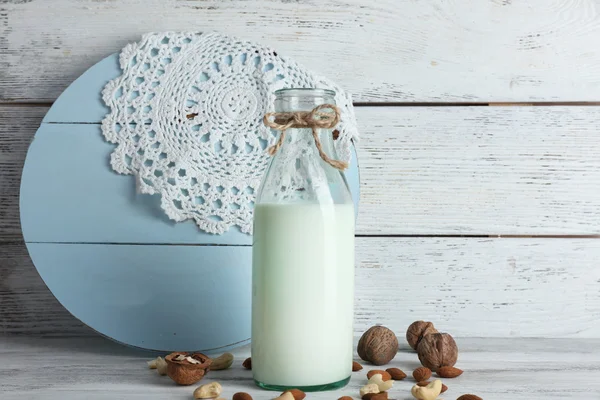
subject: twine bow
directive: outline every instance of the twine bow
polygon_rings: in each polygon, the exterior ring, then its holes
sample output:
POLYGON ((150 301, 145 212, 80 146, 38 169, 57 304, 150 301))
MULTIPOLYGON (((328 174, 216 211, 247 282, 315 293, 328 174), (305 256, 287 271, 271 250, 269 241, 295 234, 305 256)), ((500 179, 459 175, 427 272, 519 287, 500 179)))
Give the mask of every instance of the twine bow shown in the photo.
POLYGON ((267 149, 270 155, 275 155, 281 147, 285 138, 286 130, 292 128, 311 128, 313 137, 320 156, 326 163, 339 170, 343 170, 348 167, 348 163, 343 161, 332 159, 323 151, 321 142, 318 136, 317 129, 332 129, 340 122, 340 112, 339 108, 331 104, 322 104, 309 111, 287 112, 278 112, 265 114, 263 121, 265 125, 273 129, 282 131, 276 144, 267 149), (334 112, 319 112, 323 109, 329 109, 334 112), (269 118, 274 117, 273 121, 269 118))

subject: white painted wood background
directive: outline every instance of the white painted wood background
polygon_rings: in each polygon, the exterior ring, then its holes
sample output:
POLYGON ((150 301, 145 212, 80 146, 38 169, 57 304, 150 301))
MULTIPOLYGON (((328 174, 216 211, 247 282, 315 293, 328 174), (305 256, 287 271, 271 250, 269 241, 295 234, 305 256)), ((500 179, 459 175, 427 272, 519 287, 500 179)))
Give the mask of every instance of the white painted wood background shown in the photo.
MULTIPOLYGON (((358 150, 362 185, 357 232, 362 235, 600 235, 600 106, 480 107, 399 107, 356 107, 362 137, 358 150)), ((21 239, 18 208, 18 189, 21 171, 28 145, 48 107, 0 106, 0 132, 3 169, 0 173, 0 186, 7 189, 6 196, 1 197, 0 239, 9 240, 21 239)))
MULTIPOLYGON (((112 385, 114 398, 138 398, 143 385, 129 385, 130 379, 149 379, 137 366, 140 356, 121 351, 116 365, 113 357, 118 351, 68 314, 50 294, 34 269, 22 241, 17 207, 20 176, 28 144, 53 100, 83 71, 149 30, 217 30, 264 43, 335 80, 354 94, 362 137, 358 147, 362 181, 357 244, 356 333, 375 323, 385 323, 400 334, 413 319, 427 318, 463 339, 466 349, 465 361, 476 377, 458 383, 490 398, 600 398, 598 340, 600 331, 600 4, 597 0, 429 0, 330 0, 301 2, 277 0, 0 0, 0 339, 0 359, 10 360, 0 365, 0 398, 13 399, 26 393, 37 398, 104 398, 106 385, 112 385), (85 337, 81 339, 33 341, 20 336, 85 337), (60 351, 74 345, 79 362, 60 351), (56 357, 63 361, 58 384, 54 368, 56 357)), ((158 397, 171 393, 172 387, 157 385, 148 390, 158 397)), ((237 369, 227 379, 248 383, 237 369)))
POLYGON ((356 108, 363 138, 359 146, 362 181, 362 194, 357 232, 360 236, 357 252, 360 300, 357 312, 357 331, 375 322, 387 322, 400 330, 413 318, 436 318, 463 336, 500 336, 597 337, 599 330, 600 280, 596 277, 600 241, 592 237, 600 235, 600 106, 580 102, 594 99, 596 74, 583 73, 597 65, 600 53, 591 38, 600 38, 597 4, 593 1, 530 1, 527 6, 508 1, 454 2, 390 2, 330 1, 316 3, 213 1, 146 1, 142 7, 139 1, 35 0, 0 2, 0 58, 4 66, 0 73, 0 244, 0 309, 1 333, 89 334, 57 304, 39 279, 22 244, 18 213, 18 186, 27 146, 51 101, 78 73, 149 29, 216 29, 233 19, 238 23, 226 31, 272 44, 343 83, 362 101, 432 101, 477 100, 477 105, 415 105, 388 103, 356 108), (536 75, 539 85, 505 90, 502 79, 528 75, 536 75), (559 99, 565 105, 511 106, 486 106, 504 100, 526 101, 559 99), (321 41, 325 36, 333 58, 347 61, 334 64, 323 56, 321 41), (531 236, 535 238, 495 239, 491 245, 479 236, 531 236), (522 59, 554 68, 525 68, 522 59), (520 36, 539 42, 537 46, 521 46, 520 36), (555 51, 560 46, 569 47, 569 52, 555 51), (453 278, 441 287, 447 273, 453 278), (552 293, 563 292, 560 302, 552 293), (428 59, 438 60, 434 69, 428 59))
POLYGON ((358 101, 597 101, 600 87, 600 56, 597 51, 600 4, 594 0, 427 0, 328 0, 324 1, 238 0, 3 0, 0 21, 3 78, 0 98, 6 101, 52 101, 75 78, 101 58, 116 51, 148 30, 218 30, 271 45, 279 51, 334 79, 353 93, 358 101))

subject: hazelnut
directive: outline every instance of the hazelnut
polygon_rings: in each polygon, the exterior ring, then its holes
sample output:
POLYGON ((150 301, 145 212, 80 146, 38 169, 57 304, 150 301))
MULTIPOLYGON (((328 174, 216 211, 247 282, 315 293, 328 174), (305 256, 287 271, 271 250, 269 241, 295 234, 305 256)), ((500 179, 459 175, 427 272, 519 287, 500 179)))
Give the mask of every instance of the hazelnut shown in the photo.
POLYGON ((408 328, 406 333, 406 337, 407 341, 411 348, 416 350, 420 341, 421 341, 424 336, 434 333, 438 333, 433 324, 433 323, 425 321, 414 321, 408 328))
POLYGON ((363 334, 359 341, 357 350, 360 358, 375 365, 382 365, 386 364, 394 358, 398 350, 398 341, 396 335, 389 329, 383 326, 373 326, 363 334))
POLYGON ((455 341, 450 334, 444 333, 433 333, 422 338, 417 349, 419 359, 422 365, 436 372, 440 368, 446 366, 454 366, 458 357, 458 348, 455 341))

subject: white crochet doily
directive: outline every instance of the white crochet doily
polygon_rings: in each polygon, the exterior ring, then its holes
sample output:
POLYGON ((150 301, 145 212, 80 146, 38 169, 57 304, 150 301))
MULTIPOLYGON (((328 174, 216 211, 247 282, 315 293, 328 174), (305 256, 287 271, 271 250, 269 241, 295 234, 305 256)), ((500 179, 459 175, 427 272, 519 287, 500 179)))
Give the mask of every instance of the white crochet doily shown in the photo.
POLYGON ((109 82, 103 90, 103 99, 110 109, 102 124, 102 131, 106 140, 117 145, 111 156, 111 166, 117 173, 135 175, 139 192, 162 195, 161 205, 167 215, 175 221, 194 220, 200 229, 220 235, 234 225, 239 226, 242 232, 251 233, 253 206, 256 192, 269 160, 266 148, 275 142, 275 135, 262 122, 263 115, 272 110, 275 90, 288 87, 312 87, 333 89, 336 93, 336 102, 341 110, 340 137, 335 141, 339 158, 349 162, 351 151, 351 140, 358 137, 355 118, 350 96, 330 80, 316 75, 268 47, 215 33, 170 32, 147 34, 137 43, 127 45, 120 54, 121 76, 109 82))

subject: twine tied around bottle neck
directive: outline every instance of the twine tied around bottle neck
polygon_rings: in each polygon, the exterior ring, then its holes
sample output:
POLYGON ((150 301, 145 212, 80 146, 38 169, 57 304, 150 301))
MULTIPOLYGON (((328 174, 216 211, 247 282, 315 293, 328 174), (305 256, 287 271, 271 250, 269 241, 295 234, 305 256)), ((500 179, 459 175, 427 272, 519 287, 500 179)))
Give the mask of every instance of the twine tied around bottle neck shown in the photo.
POLYGON ((337 106, 330 104, 322 104, 309 111, 285 112, 276 112, 264 114, 263 123, 270 128, 281 131, 278 141, 268 149, 269 155, 275 155, 279 150, 283 144, 285 137, 286 130, 292 128, 310 128, 315 142, 316 147, 322 160, 333 167, 339 170, 344 170, 348 167, 348 163, 343 161, 332 159, 323 151, 321 142, 318 136, 317 129, 332 129, 340 122, 340 111, 337 106), (334 112, 320 112, 324 109, 329 109, 334 112), (274 120, 270 119, 274 116, 274 120))

